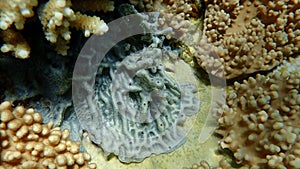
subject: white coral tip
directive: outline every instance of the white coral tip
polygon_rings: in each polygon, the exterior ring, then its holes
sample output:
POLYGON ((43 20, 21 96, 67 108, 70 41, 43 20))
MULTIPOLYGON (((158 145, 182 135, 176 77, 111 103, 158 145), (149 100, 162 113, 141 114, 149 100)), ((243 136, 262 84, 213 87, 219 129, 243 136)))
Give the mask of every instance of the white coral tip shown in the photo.
POLYGON ((101 35, 106 32, 108 31, 108 26, 104 23, 102 24, 100 24, 98 28, 95 32, 95 34, 100 35, 101 35))
POLYGON ((89 30, 85 30, 84 33, 85 37, 89 37, 90 35, 90 31, 89 30))
POLYGON ((64 19, 63 18, 63 14, 60 12, 54 12, 54 15, 55 19, 60 20, 64 19))
POLYGON ((64 35, 63 36, 65 40, 69 41, 71 38, 70 32, 66 32, 62 34, 64 35))
POLYGON ((29 57, 29 51, 28 51, 24 49, 19 49, 21 50, 16 51, 15 56, 16 54, 16 57, 21 59, 25 59, 29 57))
POLYGON ((0 21, 0 29, 5 30, 7 29, 9 25, 5 22, 4 21, 0 21))
POLYGON ((65 15, 70 17, 70 16, 74 15, 74 13, 72 9, 68 7, 64 8, 64 13, 65 15))
POLYGON ((31 17, 32 16, 32 12, 27 8, 24 8, 20 10, 21 14, 25 17, 31 17))
POLYGON ((56 6, 60 8, 62 8, 66 6, 66 0, 56 0, 56 6))
POLYGON ((13 48, 13 46, 8 44, 4 44, 1 48, 1 52, 5 53, 11 51, 13 48))

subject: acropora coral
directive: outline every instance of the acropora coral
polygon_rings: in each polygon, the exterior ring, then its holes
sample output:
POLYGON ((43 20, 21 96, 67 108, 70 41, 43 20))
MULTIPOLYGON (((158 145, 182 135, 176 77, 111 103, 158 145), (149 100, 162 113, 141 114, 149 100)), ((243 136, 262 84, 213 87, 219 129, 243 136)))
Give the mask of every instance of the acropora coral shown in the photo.
POLYGON ((59 54, 66 55, 67 53, 69 40, 71 39, 71 35, 70 26, 83 31, 84 31, 84 35, 88 37, 92 34, 100 35, 108 31, 108 28, 105 22, 96 16, 90 16, 77 12, 72 9, 72 3, 79 10, 89 10, 91 5, 94 7, 90 10, 96 11, 101 10, 105 12, 112 11, 114 10, 113 1, 104 0, 94 1, 85 1, 85 5, 81 5, 83 2, 75 0, 71 2, 71 0, 49 0, 48 2, 39 4, 37 0, 30 0, 16 1, 4 0, 0 2, 0 35, 3 39, 4 43, 1 48, 1 52, 13 52, 14 56, 17 58, 25 59, 30 57, 30 48, 28 43, 23 37, 19 30, 23 29, 27 19, 34 16, 34 9, 36 6, 38 17, 43 27, 46 39, 54 45, 56 50, 59 54), (96 2, 102 5, 94 5, 96 2))

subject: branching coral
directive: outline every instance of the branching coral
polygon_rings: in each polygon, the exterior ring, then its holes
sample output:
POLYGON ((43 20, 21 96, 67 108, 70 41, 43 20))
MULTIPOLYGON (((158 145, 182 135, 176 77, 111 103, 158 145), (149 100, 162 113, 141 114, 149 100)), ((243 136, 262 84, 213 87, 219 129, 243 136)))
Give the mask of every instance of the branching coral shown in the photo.
POLYGON ((26 19, 33 16, 34 15, 33 8, 33 7, 37 6, 38 2, 37 0, 25 0, 21 2, 17 1, 4 0, 0 2, 0 37, 2 37, 5 43, 1 48, 1 52, 5 53, 10 51, 14 52, 15 57, 24 59, 29 57, 30 50, 29 46, 20 33, 15 31, 12 27, 12 24, 14 24, 14 27, 19 30, 23 29, 26 19))
MULTIPOLYGON (((228 0, 224 1, 216 0, 205 0, 207 7, 204 22, 204 32, 207 37, 209 42, 215 46, 214 52, 215 51, 221 59, 215 59, 216 62, 221 62, 225 67, 225 76, 229 79, 242 75, 264 70, 269 70, 280 64, 284 58, 297 52, 299 52, 300 42, 299 44, 300 33, 299 29, 300 17, 300 3, 297 1, 276 1, 248 0, 244 1, 228 0)), ((203 60, 209 59, 209 55, 204 55, 206 58, 199 58, 202 55, 200 53, 197 57, 199 64, 202 65, 203 60)))
POLYGON ((36 0, 32 0, 14 1, 4 0, 0 2, 0 9, 1 13, 0 14, 1 18, 0 23, 0 27, 2 30, 6 30, 7 29, 13 24, 14 24, 15 28, 19 30, 23 29, 26 19, 33 16, 34 15, 33 8, 34 7, 38 5, 38 1, 36 0))
POLYGON ((234 157, 247 168, 262 168, 266 165, 270 168, 300 168, 300 121, 299 117, 300 107, 300 92, 299 88, 300 82, 300 58, 297 59, 291 59, 290 63, 284 60, 284 64, 266 76, 258 74, 255 78, 251 77, 241 83, 235 82, 231 92, 228 96, 227 101, 228 106, 225 109, 223 116, 219 121, 221 127, 218 131, 223 137, 220 143, 222 148, 228 148, 234 153, 234 157))
POLYGON ((86 37, 90 36, 90 34, 94 34, 101 35, 106 32, 108 28, 104 21, 96 16, 91 17, 78 12, 74 12, 71 8, 74 2, 76 9, 97 11, 102 10, 106 12, 114 10, 114 2, 106 0, 94 1, 84 1, 84 2, 76 0, 71 3, 71 0, 50 0, 44 4, 38 4, 38 0, 28 0, 16 1, 4 0, 0 2, 0 20, 1 36, 4 40, 4 44, 1 48, 1 52, 14 52, 15 57, 20 58, 29 58, 30 50, 29 46, 22 36, 20 32, 16 32, 12 26, 14 23, 15 28, 19 30, 23 29, 27 18, 34 16, 33 8, 38 6, 39 10, 38 14, 44 29, 44 33, 47 40, 54 44, 58 53, 63 55, 67 55, 68 43, 71 38, 71 33, 69 29, 71 27, 75 27, 76 29, 83 30, 86 37), (99 5, 92 5, 97 4, 99 5))
POLYGON ((30 53, 30 49, 29 45, 25 39, 23 37, 20 32, 17 31, 13 29, 8 29, 4 31, 0 31, 0 35, 5 43, 1 48, 1 52, 5 53, 8 52, 12 51, 14 54, 16 58, 20 58, 23 59, 28 58, 30 53))
POLYGON ((41 124, 42 118, 40 114, 35 112, 33 109, 27 109, 22 106, 18 106, 13 108, 11 102, 4 102, 0 104, 0 112, 1 118, 0 129, 1 147, 0 145, 1 161, 0 169, 9 168, 15 169, 16 168, 30 169, 35 168, 81 168, 90 169, 96 168, 96 164, 89 164, 90 158, 89 154, 79 152, 79 143, 68 140, 69 134, 68 130, 61 131, 59 127, 52 128, 53 123, 41 124))
POLYGON ((91 17, 77 12, 75 13, 71 8, 71 0, 50 0, 45 6, 39 16, 45 31, 46 39, 55 44, 57 52, 66 56, 68 47, 67 44, 71 37, 71 32, 69 31, 69 27, 74 27, 77 29, 83 30, 86 37, 89 37, 91 33, 95 34, 100 35, 108 31, 108 28, 104 21, 99 18, 95 16, 91 17))

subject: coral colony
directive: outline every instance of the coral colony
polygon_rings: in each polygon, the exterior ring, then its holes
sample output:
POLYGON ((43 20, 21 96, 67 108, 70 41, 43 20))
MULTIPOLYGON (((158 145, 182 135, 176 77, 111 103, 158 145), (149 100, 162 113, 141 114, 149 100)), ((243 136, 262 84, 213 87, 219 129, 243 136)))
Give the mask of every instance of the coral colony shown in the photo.
MULTIPOLYGON (((157 154, 171 152, 184 143, 184 134, 178 126, 183 125, 187 115, 193 115, 199 110, 200 101, 193 96, 196 88, 194 85, 186 83, 178 83, 166 75, 164 65, 162 60, 167 58, 162 55, 162 50, 156 48, 152 49, 150 48, 132 54, 120 62, 118 57, 112 64, 106 64, 105 60, 102 65, 110 65, 107 72, 111 72, 115 69, 116 73, 109 74, 98 72, 101 76, 96 82, 95 92, 98 105, 101 111, 100 115, 103 122, 100 128, 101 132, 90 130, 96 136, 95 142, 101 145, 101 146, 107 154, 112 153, 118 155, 119 159, 125 162, 140 161, 153 153, 157 154)), ((105 66, 100 70, 105 71, 105 66)))
MULTIPOLYGON (((176 0, 127 0, 122 1, 102 0, 17 0, 0 0, 0 102, 0 169, 13 168, 34 169, 103 168, 112 161, 126 167, 140 163, 155 156, 171 156, 177 151, 185 151, 189 144, 187 140, 192 139, 181 129, 189 123, 189 117, 202 116, 202 108, 206 106, 197 96, 198 86, 188 81, 179 82, 168 73, 166 60, 181 59, 193 70, 199 81, 208 80, 208 74, 216 80, 223 78, 227 79, 226 102, 219 111, 221 117, 215 120, 218 125, 214 135, 216 146, 210 148, 216 156, 221 156, 214 164, 208 159, 193 159, 192 163, 189 156, 179 158, 188 161, 183 168, 204 169, 228 169, 232 168, 257 169, 269 168, 286 169, 300 169, 300 163, 300 38, 300 0, 276 0, 272 1, 258 0, 176 0), (71 81, 73 70, 79 51, 90 36, 95 35, 103 37, 111 30, 107 23, 123 16, 131 14, 140 14, 144 12, 158 12, 161 17, 156 23, 164 30, 177 30, 163 35, 147 35, 126 39, 126 43, 116 45, 103 60, 96 75, 94 88, 89 89, 93 92, 97 108, 94 120, 101 122, 99 126, 82 129, 78 121, 93 125, 94 121, 75 115, 71 95, 71 81), (88 144, 96 146, 101 150, 106 161, 99 163, 82 146, 83 135, 89 140, 88 144), (189 38, 185 37, 192 29, 194 33, 189 38), (191 43, 183 43, 182 38, 186 38, 191 43), (177 40, 171 38, 177 32, 177 40)), ((158 168, 151 161, 152 168, 158 168)), ((208 87, 215 87, 210 84, 204 83, 208 87)), ((85 112, 86 117, 92 112, 85 112)))

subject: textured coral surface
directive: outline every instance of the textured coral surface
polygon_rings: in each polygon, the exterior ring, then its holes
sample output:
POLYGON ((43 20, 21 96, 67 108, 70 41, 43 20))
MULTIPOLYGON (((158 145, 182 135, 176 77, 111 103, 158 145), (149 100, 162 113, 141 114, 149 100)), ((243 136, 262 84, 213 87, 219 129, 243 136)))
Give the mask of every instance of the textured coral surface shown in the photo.
MULTIPOLYGON (((299 22, 300 24, 300 10, 299 12, 300 5, 299 1, 287 0, 266 1, 262 0, 248 0, 244 1, 230 0, 225 1, 217 0, 205 0, 206 7, 204 23, 204 33, 210 43, 212 43, 214 47, 213 51, 217 53, 220 58, 215 60, 215 62, 220 62, 224 65, 225 71, 225 77, 228 79, 248 74, 259 71, 269 70, 280 64, 287 57, 299 51, 300 39, 299 22)), ((203 62, 209 58, 209 55, 203 54, 198 54, 197 58, 200 65, 204 67, 203 62)))
POLYGON ((102 61, 103 67, 100 66, 95 86, 95 97, 99 111, 94 116, 99 117, 97 120, 88 118, 90 115, 83 111, 79 119, 83 123, 91 123, 97 125, 93 122, 101 121, 99 128, 94 129, 90 126, 85 129, 92 135, 91 140, 100 145, 107 154, 114 153, 121 161, 125 162, 140 161, 152 154, 159 154, 173 151, 183 144, 185 140, 185 135, 181 128, 185 122, 186 116, 195 114, 199 111, 200 101, 194 96, 197 92, 196 86, 188 82, 179 83, 167 75, 167 71, 163 62, 165 60, 172 64, 172 60, 168 56, 171 51, 163 50, 156 48, 146 48, 136 53, 133 53, 128 56, 119 55, 121 58, 109 56, 102 61))
POLYGON ((1 155, 0 168, 5 169, 9 168, 14 169, 20 168, 24 169, 43 168, 81 168, 90 169, 96 168, 96 164, 88 164, 91 159, 89 154, 79 152, 79 143, 68 140, 69 134, 68 130, 61 131, 59 127, 53 128, 53 123, 42 124, 42 116, 31 108, 27 109, 22 106, 18 106, 14 108, 10 102, 4 102, 0 104, 0 115, 1 119, 0 128, 0 136, 1 142, 0 151, 1 155))
POLYGON ((242 163, 246 167, 262 168, 266 165, 270 168, 300 168, 300 158, 299 154, 300 146, 300 122, 299 118, 300 106, 300 95, 299 91, 300 79, 300 58, 296 59, 291 59, 291 63, 285 60, 284 64, 267 75, 257 74, 255 78, 251 77, 241 83, 235 82, 233 87, 229 93, 227 99, 228 108, 226 106, 223 116, 219 121, 221 127, 218 132, 224 136, 220 143, 222 148, 229 148, 233 153, 238 163, 242 163))
POLYGON ((223 156, 215 154, 215 149, 218 145, 217 144, 218 138, 214 137, 210 137, 204 144, 200 144, 199 138, 199 134, 201 130, 205 123, 206 118, 210 108, 211 108, 211 87, 206 85, 204 82, 198 79, 193 76, 194 70, 189 67, 186 63, 179 62, 179 63, 168 65, 166 65, 167 69, 175 70, 170 76, 175 77, 177 82, 184 82, 189 81, 196 85, 198 89, 197 97, 201 102, 200 112, 194 115, 187 116, 183 127, 182 128, 186 134, 186 142, 181 146, 174 151, 170 153, 155 155, 150 156, 139 163, 133 163, 125 164, 120 162, 117 157, 113 156, 109 158, 105 158, 104 153, 100 148, 90 144, 90 142, 88 139, 84 139, 83 144, 92 157, 92 162, 97 163, 97 167, 99 165, 104 169, 130 169, 134 168, 138 169, 150 169, 159 168, 163 169, 176 168, 181 168, 190 164, 199 163, 199 160, 202 159, 206 160, 212 164, 218 164, 218 162, 223 156))

